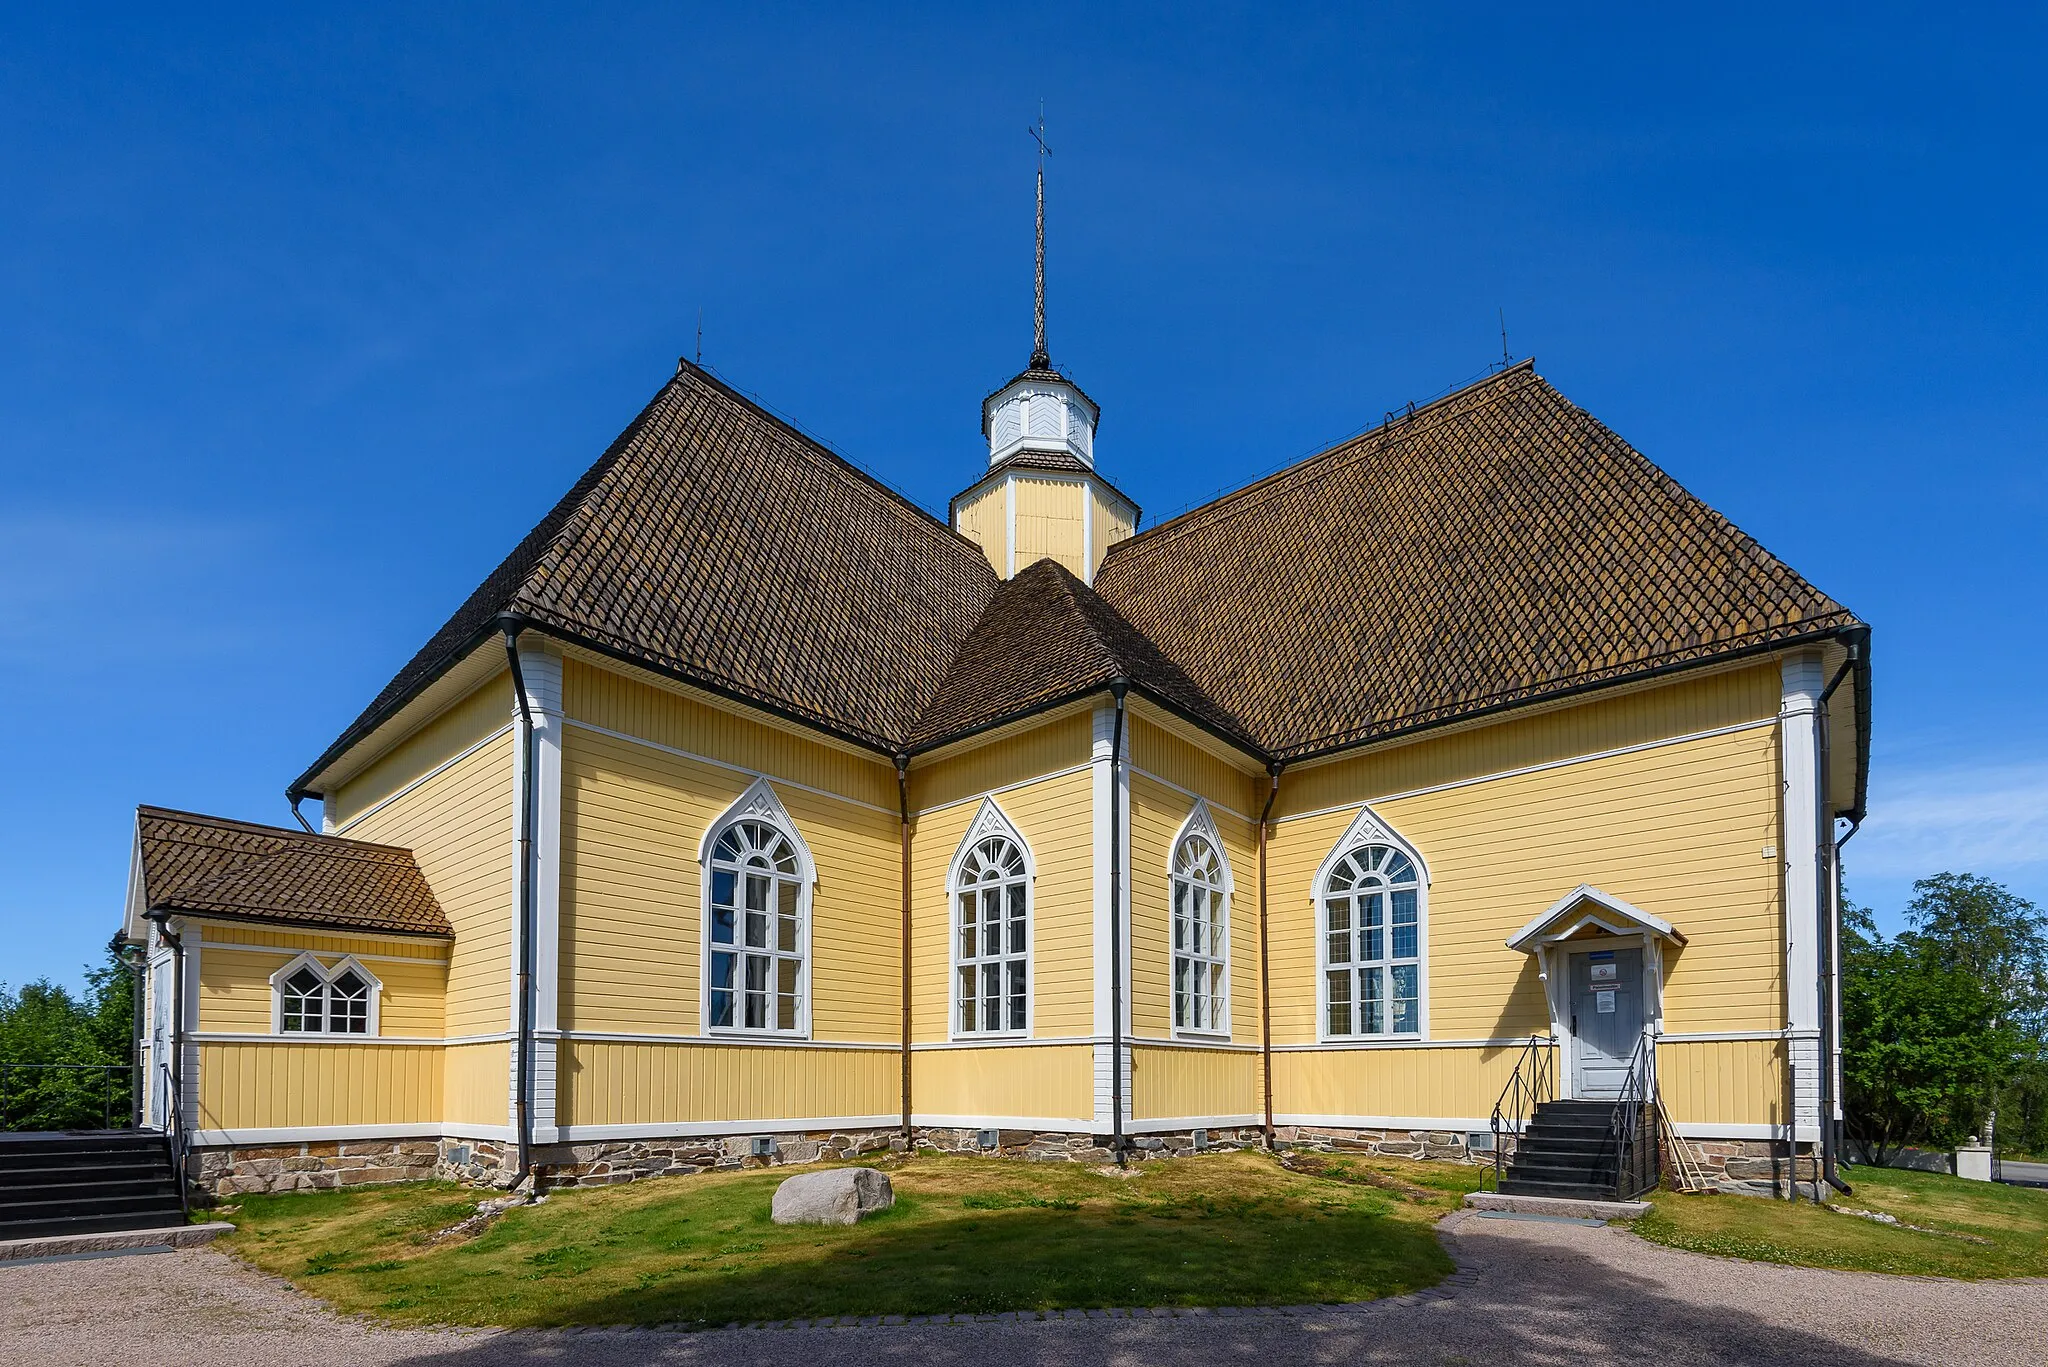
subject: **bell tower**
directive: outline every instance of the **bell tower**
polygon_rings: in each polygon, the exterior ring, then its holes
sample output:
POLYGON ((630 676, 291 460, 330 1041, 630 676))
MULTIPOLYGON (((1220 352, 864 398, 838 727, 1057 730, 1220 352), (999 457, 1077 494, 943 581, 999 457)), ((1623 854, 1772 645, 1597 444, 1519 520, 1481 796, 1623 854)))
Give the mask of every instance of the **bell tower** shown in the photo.
POLYGON ((1008 578, 1041 558, 1053 558, 1088 583, 1109 547, 1136 532, 1140 508, 1095 471, 1095 438, 1100 416, 1099 406, 1052 364, 1046 342, 1045 239, 1045 161, 1052 151, 1043 140, 1043 120, 1031 133, 1038 145, 1034 314, 1034 345, 1028 366, 982 402, 982 434, 988 445, 988 467, 981 477, 951 501, 951 526, 980 545, 997 571, 1008 578))

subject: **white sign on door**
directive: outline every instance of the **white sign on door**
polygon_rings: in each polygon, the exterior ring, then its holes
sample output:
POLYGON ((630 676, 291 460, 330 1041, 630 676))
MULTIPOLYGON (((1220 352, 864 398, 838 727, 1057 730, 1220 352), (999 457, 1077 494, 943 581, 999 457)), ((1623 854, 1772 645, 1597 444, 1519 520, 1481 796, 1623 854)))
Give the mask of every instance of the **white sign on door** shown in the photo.
POLYGON ((1613 1014, 1616 1010, 1616 991, 1612 988, 1602 988, 1595 991, 1595 1008, 1597 1014, 1613 1014))

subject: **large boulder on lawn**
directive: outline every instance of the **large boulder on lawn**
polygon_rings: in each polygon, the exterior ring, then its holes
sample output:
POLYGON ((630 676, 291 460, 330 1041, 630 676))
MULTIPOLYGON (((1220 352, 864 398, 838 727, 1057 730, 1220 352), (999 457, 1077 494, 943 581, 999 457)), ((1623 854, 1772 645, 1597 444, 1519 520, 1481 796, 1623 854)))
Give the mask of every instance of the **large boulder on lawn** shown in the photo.
POLYGON ((880 1171, 865 1167, 831 1169, 801 1174, 785 1180, 776 1190, 772 1204, 772 1220, 779 1224, 822 1224, 853 1225, 864 1217, 893 1206, 893 1191, 889 1178, 880 1171))

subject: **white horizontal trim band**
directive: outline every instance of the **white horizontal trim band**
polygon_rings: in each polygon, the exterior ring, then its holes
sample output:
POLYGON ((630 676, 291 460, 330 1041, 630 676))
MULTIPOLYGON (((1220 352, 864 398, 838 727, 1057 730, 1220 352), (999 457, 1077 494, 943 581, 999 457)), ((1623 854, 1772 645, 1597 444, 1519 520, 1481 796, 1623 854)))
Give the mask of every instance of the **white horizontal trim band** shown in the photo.
POLYGON ((783 1049, 815 1049, 881 1052, 900 1052, 900 1043, 827 1041, 756 1036, 682 1035, 648 1033, 565 1030, 553 1033, 552 1038, 573 1041, 638 1043, 719 1047, 753 1047, 783 1049))
MULTIPOLYGON (((445 944, 454 938, 449 934, 409 932, 389 929, 369 929, 349 931, 284 923, 268 923, 263 927, 252 927, 248 921, 213 918, 200 913, 177 913, 177 920, 195 926, 247 934, 252 928, 274 928, 274 933, 348 940, 370 940, 389 939, 445 944)), ((250 949, 265 949, 273 947, 207 939, 202 935, 203 945, 250 949)), ((420 956, 416 962, 447 962, 445 957, 435 958, 420 956)), ((293 949, 282 951, 293 955, 308 951, 293 949)))
POLYGON ((514 724, 508 719, 503 725, 454 756, 398 789, 343 823, 339 823, 331 834, 344 835, 351 829, 400 799, 513 731, 514 724))
POLYGON ((1667 1032, 1657 1036, 1657 1044, 1668 1044, 1753 1041, 1781 1041, 1787 1036, 1783 1030, 1764 1030, 1760 1031, 1691 1032, 1667 1032))
MULTIPOLYGON (((1763 1123, 1700 1122, 1675 1122, 1674 1127, 1683 1138, 1704 1140, 1727 1139, 1775 1140, 1781 1141, 1785 1138, 1786 1126, 1763 1123)), ((1800 1124, 1796 1129, 1795 1142, 1815 1143, 1819 1141, 1818 1127, 1810 1124, 1800 1124)))
POLYGON ((969 1039, 940 1042, 912 1043, 913 1052, 1041 1047, 1085 1046, 1108 1041, 1108 1036, 1098 1039, 1086 1036, 1037 1038, 1012 1036, 993 1036, 985 1039, 969 1039))
POLYGON ((1779 717, 1773 717, 1615 748, 1374 797, 1274 818, 1274 825, 1358 810, 1361 805, 1374 805, 1443 792, 1652 750, 1778 725, 1779 717))
POLYGON ((913 811, 913 817, 920 817, 964 806, 978 803, 987 797, 998 796, 1051 780, 1088 772, 1095 766, 1093 760, 1080 764, 1034 776, 1023 780, 978 792, 970 796, 913 811))
POLYGON ((1273 1052, 1330 1052, 1395 1049, 1414 1050, 1440 1048, 1501 1048, 1525 1045, 1530 1037, 1526 1036, 1470 1039, 1434 1040, 1392 1038, 1381 1040, 1335 1040, 1311 1043, 1277 1044, 1273 1046, 1273 1052))
POLYGON ((1381 1129, 1467 1133, 1483 1131, 1490 1133, 1491 1118, 1374 1116, 1332 1115, 1286 1113, 1274 1115, 1275 1124, 1315 1128, 1360 1129, 1381 1129))
POLYGON ((192 1031, 185 1034, 186 1040, 199 1043, 248 1043, 288 1045, 317 1044, 336 1046, 394 1045, 446 1047, 508 1041, 514 1037, 510 1032, 482 1035, 450 1037, 425 1037, 311 1032, 297 1033, 204 1032, 192 1031))
POLYGON ((1198 1128, 1210 1129, 1256 1127, 1262 1126, 1263 1117, 1255 1114, 1127 1120, 1124 1128, 1126 1133, 1153 1133, 1183 1131, 1198 1128))
POLYGON ((824 1131, 895 1129, 901 1126, 900 1113, 881 1115, 796 1118, 770 1118, 664 1123, 644 1122, 612 1124, 568 1125, 558 1127, 556 1143, 584 1143, 608 1140, 713 1137, 737 1135, 763 1136, 824 1131))
POLYGON ((629 734, 617 731, 573 718, 566 718, 565 725, 721 769, 863 808, 895 818, 901 816, 897 809, 868 802, 794 780, 766 773, 629 734))
POLYGON ((302 1142, 339 1142, 382 1139, 483 1139, 510 1142, 515 1136, 511 1126, 474 1125, 439 1122, 417 1124, 348 1125, 198 1130, 191 1131, 191 1142, 195 1147, 254 1146, 302 1142))
POLYGON ((1105 1128, 1100 1128, 1093 1117, 1048 1118, 1044 1117, 952 1115, 913 1112, 912 1125, 940 1128, 1028 1130, 1038 1132, 1093 1134, 1110 1132, 1105 1128))

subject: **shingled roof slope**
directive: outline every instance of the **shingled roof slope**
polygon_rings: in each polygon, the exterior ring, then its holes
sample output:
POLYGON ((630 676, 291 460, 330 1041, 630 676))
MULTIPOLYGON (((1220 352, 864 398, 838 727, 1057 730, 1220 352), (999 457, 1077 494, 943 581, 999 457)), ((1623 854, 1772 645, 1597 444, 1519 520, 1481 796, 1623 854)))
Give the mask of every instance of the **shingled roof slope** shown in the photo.
POLYGON ((1527 362, 1110 548, 1095 589, 1275 756, 1292 758, 1664 668, 1858 625, 1857 620, 1536 375, 1527 362))
POLYGON ((310 925, 369 933, 448 936, 450 926, 410 850, 166 809, 138 807, 137 826, 144 909, 277 924, 310 925))
POLYGON ((1001 585, 948 671, 911 739, 913 748, 933 745, 1107 686, 1121 676, 1136 690, 1231 739, 1243 737, 1243 725, 1204 694, 1186 674, 1079 578, 1052 559, 1041 559, 1001 585))
POLYGON ((925 512, 687 362, 630 426, 294 786, 297 793, 413 694, 477 644, 501 614, 514 613, 552 631, 879 748, 893 748, 907 736, 1000 582, 980 549, 925 512))

